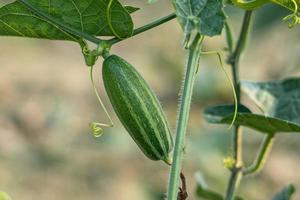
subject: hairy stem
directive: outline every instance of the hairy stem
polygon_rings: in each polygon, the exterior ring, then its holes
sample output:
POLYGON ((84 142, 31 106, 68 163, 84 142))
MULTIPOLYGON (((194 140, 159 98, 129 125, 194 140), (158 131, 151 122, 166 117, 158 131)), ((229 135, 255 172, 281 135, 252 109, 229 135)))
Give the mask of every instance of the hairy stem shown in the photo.
POLYGON ((185 143, 185 138, 188 121, 191 102, 193 90, 194 81, 198 64, 199 64, 200 55, 202 46, 203 38, 200 34, 197 34, 189 50, 187 65, 185 74, 185 78, 183 84, 180 108, 177 124, 176 131, 175 144, 173 154, 173 161, 170 172, 167 199, 170 200, 177 200, 180 176, 182 161, 183 152, 185 143))
POLYGON ((262 144, 257 157, 253 164, 244 170, 243 169, 243 174, 246 175, 247 175, 251 174, 256 173, 263 167, 266 160, 270 152, 274 142, 275 137, 275 134, 268 134, 265 138, 262 144))
MULTIPOLYGON (((139 34, 149 30, 167 22, 177 17, 175 13, 173 13, 166 16, 156 20, 134 30, 133 33, 132 37, 139 34)), ((125 39, 116 38, 116 37, 109 40, 108 41, 111 45, 115 44, 124 40, 125 39)))
MULTIPOLYGON (((236 92, 238 104, 240 104, 241 100, 241 90, 240 86, 239 67, 240 58, 243 51, 246 45, 247 40, 251 22, 252 11, 246 11, 244 15, 243 23, 237 44, 235 49, 233 53, 230 57, 228 62, 231 65, 234 84, 236 92)), ((225 200, 234 200, 235 192, 238 187, 240 181, 242 177, 242 167, 243 163, 242 158, 242 132, 241 127, 237 126, 234 128, 233 139, 233 156, 235 160, 235 165, 231 171, 231 175, 228 184, 225 200)))

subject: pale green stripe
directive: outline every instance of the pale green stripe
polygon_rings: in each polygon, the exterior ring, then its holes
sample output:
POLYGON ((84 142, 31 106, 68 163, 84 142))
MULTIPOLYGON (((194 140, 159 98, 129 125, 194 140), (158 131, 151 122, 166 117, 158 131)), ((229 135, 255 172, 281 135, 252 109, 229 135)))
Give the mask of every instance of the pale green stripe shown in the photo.
MULTIPOLYGON (((143 127, 138 120, 135 120, 136 123, 140 129, 142 134, 142 136, 145 140, 148 145, 156 156, 157 158, 161 158, 161 156, 160 154, 152 144, 150 139, 147 133, 144 129, 143 127)), ((122 74, 122 75, 127 82, 128 82, 128 80, 122 68, 123 67, 118 68, 123 72, 118 74, 122 74)), ((127 98, 123 98, 125 101, 126 105, 128 105, 132 108, 131 104, 127 101, 127 98)), ((117 82, 118 87, 121 89, 120 84, 121 83, 117 82)), ((140 97, 138 96, 137 96, 135 90, 131 90, 134 91, 135 96, 140 97)), ((133 115, 136 113, 131 113, 129 114, 133 115)), ((133 118, 136 119, 138 118, 134 116, 133 118)), ((142 105, 144 109, 146 107, 142 105)), ((135 140, 137 143, 139 142, 135 140)), ((145 150, 144 147, 143 149, 145 150)), ((139 102, 141 102, 140 100, 139 102)))
MULTIPOLYGON (((162 136, 159 131, 160 126, 159 128, 160 123, 155 123, 156 129, 155 130, 155 134, 157 138, 159 138, 158 140, 163 150, 165 155, 167 155, 169 150, 168 148, 167 150, 165 143, 162 141, 164 141, 164 137, 163 139, 162 136)), ((156 100, 152 93, 151 88, 149 92, 149 90, 146 90, 148 94, 151 98, 152 104, 153 105, 157 108, 155 109, 162 112, 161 106, 158 105, 156 100)), ((165 132, 167 133, 169 133, 168 126, 167 128, 167 123, 162 116, 158 116, 159 118, 159 120, 163 120, 163 127, 165 132)), ((155 120, 151 114, 150 116, 152 120, 150 120, 151 125, 154 127, 153 121, 155 122, 155 120)), ((143 80, 138 79, 140 83, 140 84, 144 85, 145 84, 143 80)), ((141 101, 143 106, 143 108, 147 108, 143 101, 141 101)), ((169 138, 167 135, 167 141, 169 138)), ((138 95, 141 98, 139 99, 144 99, 142 98, 138 95)), ((170 140, 168 141, 169 143, 170 141, 170 140)), ((147 111, 146 113, 148 114, 147 111)), ((160 114, 159 112, 158 114, 160 114)), ((170 134, 166 134, 168 135, 170 134)))

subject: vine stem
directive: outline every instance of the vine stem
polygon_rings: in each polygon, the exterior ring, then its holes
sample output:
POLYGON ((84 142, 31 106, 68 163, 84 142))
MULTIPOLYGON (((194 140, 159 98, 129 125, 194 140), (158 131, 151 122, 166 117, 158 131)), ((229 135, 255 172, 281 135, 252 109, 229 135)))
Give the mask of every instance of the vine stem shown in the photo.
POLYGON ((175 143, 173 154, 173 161, 170 172, 168 189, 167 198, 169 200, 177 200, 180 175, 182 162, 182 158, 184 149, 185 142, 185 138, 189 115, 190 108, 196 71, 198 66, 201 53, 202 44, 204 37, 199 34, 197 34, 194 39, 191 46, 190 45, 186 70, 185 73, 185 78, 183 84, 181 100, 179 113, 176 130, 175 143))
MULTIPOLYGON (((245 11, 242 27, 236 47, 234 51, 230 56, 228 62, 231 66, 234 84, 237 97, 238 104, 242 103, 241 102, 241 92, 239 72, 239 64, 241 55, 246 45, 247 40, 250 28, 251 21, 252 15, 252 10, 245 11)), ((235 125, 233 136, 233 155, 235 162, 235 164, 231 170, 231 174, 228 183, 225 200, 233 200, 240 181, 242 177, 242 167, 243 163, 242 154, 242 132, 241 127, 235 125)))
MULTIPOLYGON (((149 30, 167 22, 177 17, 176 16, 175 12, 166 16, 156 20, 138 28, 133 31, 133 35, 131 36, 134 36, 149 30)), ((124 40, 125 39, 116 38, 116 37, 106 41, 111 45, 115 44, 124 40)))

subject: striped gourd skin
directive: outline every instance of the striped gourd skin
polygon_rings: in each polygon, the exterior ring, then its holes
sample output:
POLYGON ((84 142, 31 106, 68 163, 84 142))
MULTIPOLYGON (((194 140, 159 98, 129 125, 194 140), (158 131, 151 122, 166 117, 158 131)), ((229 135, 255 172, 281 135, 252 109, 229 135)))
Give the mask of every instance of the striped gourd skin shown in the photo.
POLYGON ((115 55, 112 55, 105 59, 103 66, 103 79, 105 88, 114 109, 118 117, 135 142, 147 157, 153 160, 164 160, 168 163, 169 155, 173 147, 173 143, 170 130, 161 106, 157 98, 142 76, 137 72, 135 68, 123 59, 115 55))

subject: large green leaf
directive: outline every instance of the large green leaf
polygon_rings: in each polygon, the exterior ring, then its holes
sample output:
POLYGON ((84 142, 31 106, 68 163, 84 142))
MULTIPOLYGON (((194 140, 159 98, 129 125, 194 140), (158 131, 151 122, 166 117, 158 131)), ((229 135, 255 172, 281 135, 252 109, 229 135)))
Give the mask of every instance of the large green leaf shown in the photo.
MULTIPOLYGON (((248 108, 242 105, 239 105, 237 114, 236 119, 234 122, 235 125, 245 126, 259 131, 263 133, 270 134, 281 132, 300 132, 300 125, 286 120, 281 119, 257 114, 253 114, 248 108)), ((234 116, 234 105, 223 105, 219 106, 215 106, 206 108, 204 112, 204 116, 206 120, 210 123, 225 124, 231 124, 232 120, 234 116)))
POLYGON ((246 81, 242 82, 242 90, 259 106, 266 116, 269 116, 300 124, 300 78, 290 78, 283 80, 279 81, 267 82, 252 82, 246 81))
POLYGON ((174 5, 178 20, 184 30, 185 34, 190 34, 194 30, 198 31, 202 35, 212 36, 221 34, 222 30, 224 26, 225 16, 223 9, 224 5, 222 0, 173 0, 173 5, 174 5))
MULTIPOLYGON (((240 105, 238 111, 236 119, 234 123, 236 125, 246 126, 264 133, 293 132, 300 132, 300 78, 289 78, 281 81, 263 82, 257 82, 243 81, 241 85, 242 90, 249 96, 264 113, 264 115, 251 113, 249 109, 244 106, 240 105)), ((216 106, 207 108, 204 112, 204 115, 207 121, 211 123, 219 123, 230 124, 234 115, 234 109, 232 105, 228 106, 216 106)))
POLYGON ((281 191, 277 194, 275 196, 272 200, 290 200, 292 199, 292 195, 293 195, 295 191, 295 187, 293 185, 289 185, 287 186, 281 191))
MULTIPOLYGON (((21 0, 43 14, 60 23, 71 27, 85 33, 96 36, 117 36, 121 38, 131 36, 133 29, 133 23, 128 11, 116 0, 112 0, 111 5, 109 0, 84 0, 86 1, 76 0, 65 1, 59 0, 21 0), (120 23, 124 24, 120 27, 120 23), (110 14, 108 18, 108 13, 110 14)), ((0 8, 0 35, 11 36, 18 36, 60 40, 77 40, 75 37, 61 29, 57 24, 50 21, 34 12, 30 11, 26 5, 19 0, 0 8)))

